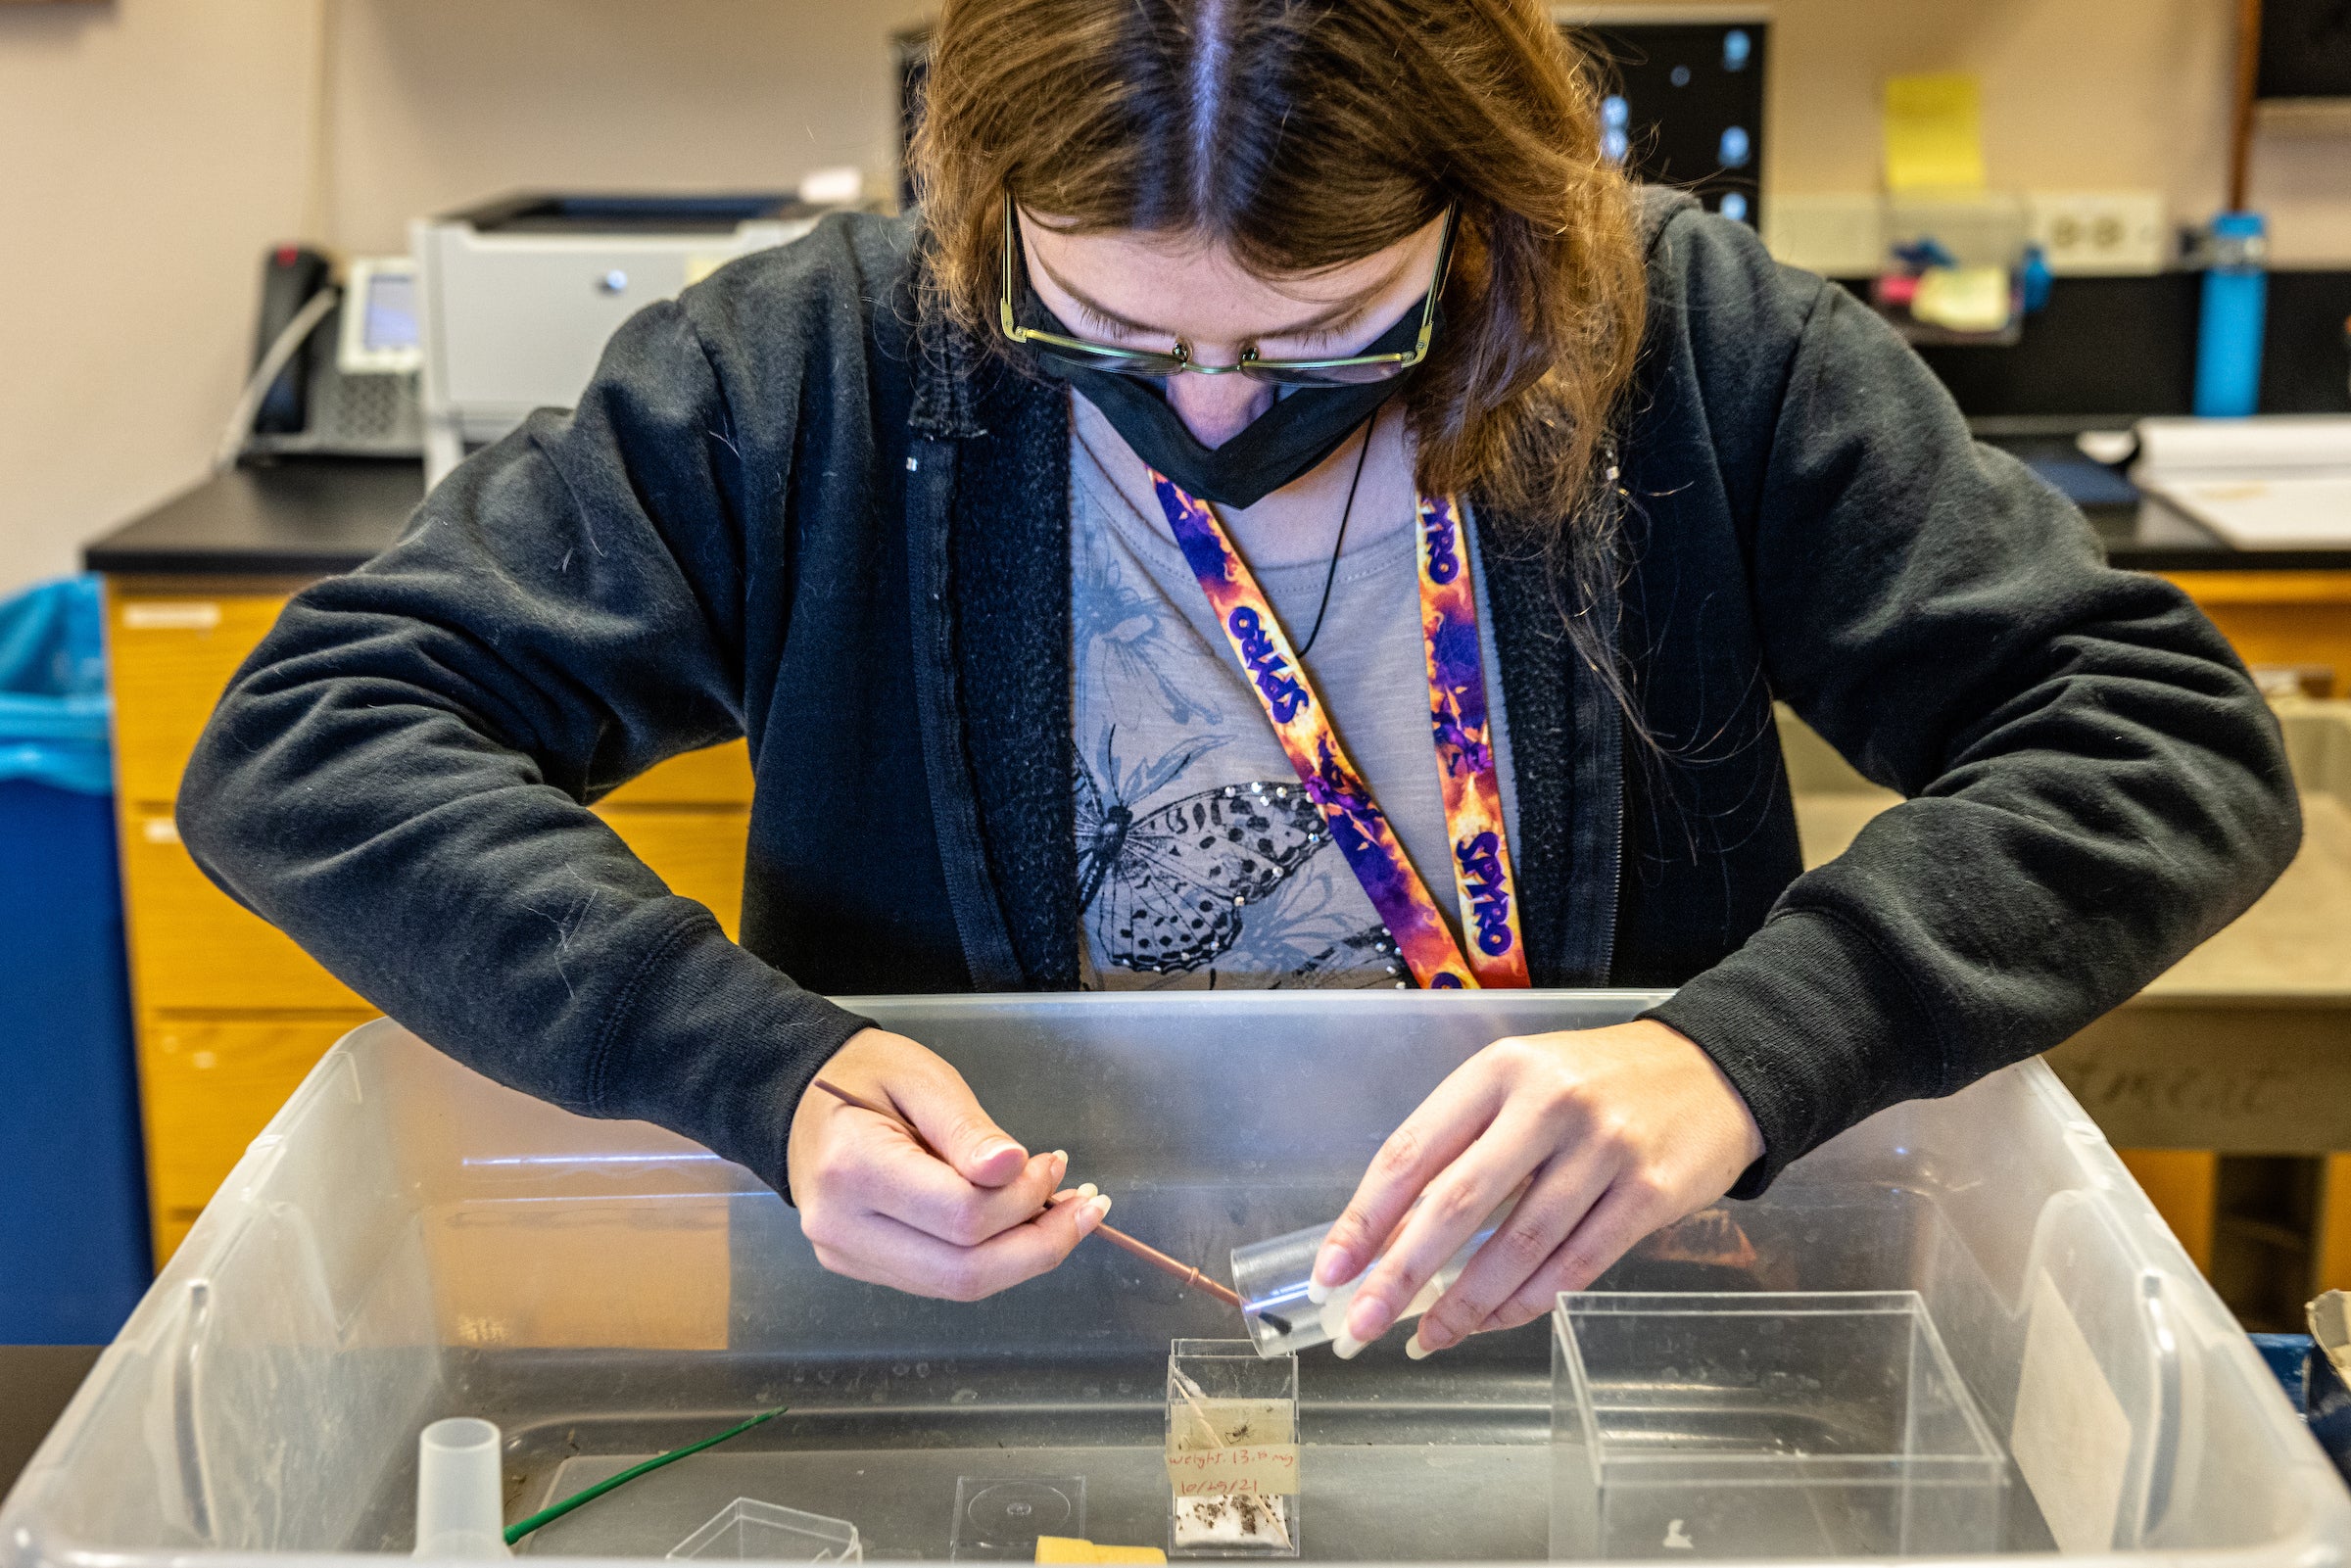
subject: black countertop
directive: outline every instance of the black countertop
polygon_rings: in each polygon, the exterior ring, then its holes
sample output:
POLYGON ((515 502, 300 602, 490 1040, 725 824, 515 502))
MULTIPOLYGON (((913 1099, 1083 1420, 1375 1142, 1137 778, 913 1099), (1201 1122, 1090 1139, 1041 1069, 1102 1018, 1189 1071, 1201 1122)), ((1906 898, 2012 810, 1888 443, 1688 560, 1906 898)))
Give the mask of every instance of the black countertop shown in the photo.
MULTIPOLYGON (((85 547, 85 566, 99 572, 147 575, 317 577, 353 569, 394 542, 424 493, 420 463, 378 459, 310 458, 222 473, 85 547)), ((1987 435, 2033 465, 2083 504, 2116 567, 2151 571, 2278 570, 2351 570, 2351 548, 2241 551, 2175 517, 2152 521, 2120 472, 2081 456, 2068 434, 1987 435)))
POLYGON ((84 564, 91 571, 120 574, 319 577, 351 570, 391 545, 425 493, 419 461, 360 458, 307 458, 223 472, 84 547, 84 564))
POLYGON ((4 1497, 96 1360, 103 1347, 0 1346, 0 1496, 4 1497))

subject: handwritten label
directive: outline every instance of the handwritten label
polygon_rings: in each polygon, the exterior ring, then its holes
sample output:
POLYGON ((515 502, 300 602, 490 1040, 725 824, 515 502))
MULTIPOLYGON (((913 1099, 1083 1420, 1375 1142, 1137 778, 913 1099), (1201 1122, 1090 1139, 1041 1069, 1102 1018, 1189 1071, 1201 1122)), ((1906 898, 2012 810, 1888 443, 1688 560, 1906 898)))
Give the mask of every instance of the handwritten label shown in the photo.
POLYGON ((1242 1495, 1272 1496, 1298 1494, 1298 1449, 1294 1444, 1271 1444, 1167 1452, 1166 1459, 1169 1476, 1176 1498, 1242 1495))
POLYGON ((1285 1496, 1299 1493, 1294 1406, 1287 1401, 1209 1399, 1179 1396, 1171 1405, 1165 1463, 1176 1498, 1238 1496, 1285 1496))

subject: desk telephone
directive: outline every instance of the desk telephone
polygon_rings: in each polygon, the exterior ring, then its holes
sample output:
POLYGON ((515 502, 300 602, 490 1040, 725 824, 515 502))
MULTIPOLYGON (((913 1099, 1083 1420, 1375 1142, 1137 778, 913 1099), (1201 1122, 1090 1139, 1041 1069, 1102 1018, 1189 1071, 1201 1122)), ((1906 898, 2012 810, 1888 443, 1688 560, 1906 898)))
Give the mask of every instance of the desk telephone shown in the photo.
POLYGON ((248 458, 302 454, 419 457, 423 446, 418 384, 421 356, 415 263, 408 257, 351 259, 339 284, 328 256, 305 246, 274 247, 264 258, 261 306, 252 372, 218 454, 222 468, 248 458))

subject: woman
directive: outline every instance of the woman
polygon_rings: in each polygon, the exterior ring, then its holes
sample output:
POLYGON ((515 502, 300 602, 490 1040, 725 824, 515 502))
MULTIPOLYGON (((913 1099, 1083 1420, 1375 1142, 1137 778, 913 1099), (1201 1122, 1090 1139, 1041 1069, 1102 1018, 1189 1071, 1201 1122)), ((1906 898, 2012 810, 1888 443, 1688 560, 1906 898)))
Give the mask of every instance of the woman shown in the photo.
POLYGON ((1414 1354, 1535 1316, 1653 1229, 1773 1174, 1860 1117, 2056 1044, 2243 909, 2291 855, 2298 822, 2275 726, 2221 638, 2168 586, 2103 568, 2080 515, 2011 460, 1977 446, 1930 374, 1870 313, 1685 199, 1631 191, 1601 152, 1593 93, 1535 0, 949 0, 936 37, 918 221, 841 216, 632 319, 572 414, 545 413, 452 476, 376 562, 302 594, 231 688, 187 776, 182 832, 207 871, 397 1019, 487 1073, 583 1113, 658 1120, 744 1164, 792 1197, 826 1266, 904 1290, 971 1299, 1053 1267, 1108 1207, 1059 1192, 1065 1161, 1017 1146, 939 1059, 816 994, 1159 984, 1679 985, 1634 1023, 1498 1042, 1451 1076, 1388 1142, 1317 1265, 1326 1285, 1386 1255, 1357 1296, 1340 1353, 1373 1339, 1496 1202, 1525 1185, 1511 1220, 1415 1330, 1414 1354), (741 947, 638 862, 583 804, 666 756, 747 733, 756 776, 741 947), (1827 867, 1802 875, 1770 712, 1778 697, 1906 800, 1827 867), (817 1070, 910 1117, 938 1159, 882 1118, 806 1090, 817 1070))

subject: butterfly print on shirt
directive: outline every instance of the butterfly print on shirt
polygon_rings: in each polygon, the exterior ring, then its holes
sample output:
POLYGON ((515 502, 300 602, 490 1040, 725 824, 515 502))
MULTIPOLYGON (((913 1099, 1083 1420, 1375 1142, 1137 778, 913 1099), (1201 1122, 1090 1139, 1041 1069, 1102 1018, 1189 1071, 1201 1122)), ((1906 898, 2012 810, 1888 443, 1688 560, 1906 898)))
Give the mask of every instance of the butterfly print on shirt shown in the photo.
POLYGON ((1080 761, 1076 780, 1080 906, 1093 928, 1098 962, 1132 971, 1157 974, 1197 970, 1230 949, 1241 934, 1245 908, 1270 894, 1328 839, 1320 812, 1294 781, 1261 781, 1211 787, 1139 812, 1133 805, 1181 774, 1207 746, 1187 747, 1121 781, 1111 748, 1115 728, 1103 736, 1101 764, 1108 787, 1080 761))

